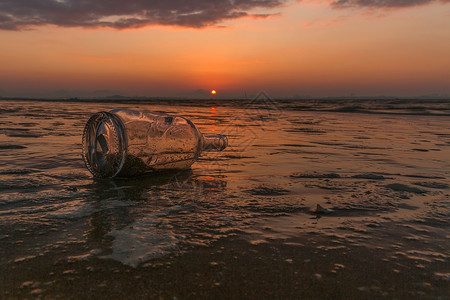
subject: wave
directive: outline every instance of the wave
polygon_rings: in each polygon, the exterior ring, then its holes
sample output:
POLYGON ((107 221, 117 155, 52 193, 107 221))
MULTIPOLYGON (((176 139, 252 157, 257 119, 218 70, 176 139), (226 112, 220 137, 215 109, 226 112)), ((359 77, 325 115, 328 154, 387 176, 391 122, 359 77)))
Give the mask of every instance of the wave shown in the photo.
POLYGON ((311 102, 309 106, 305 105, 305 100, 294 100, 287 102, 286 101, 282 102, 280 108, 288 110, 301 111, 319 111, 345 113, 376 114, 416 115, 450 116, 450 100, 424 100, 420 99, 398 100, 389 100, 385 99, 369 100, 365 99, 361 100, 349 99, 342 99, 338 100, 315 100, 311 102))
MULTIPOLYGON (((412 99, 365 99, 331 98, 309 99, 283 99, 271 98, 268 96, 264 98, 246 99, 169 99, 143 98, 103 99, 67 99, 63 100, 27 99, 23 101, 62 102, 115 103, 137 104, 168 105, 203 107, 231 107, 248 109, 280 112, 284 110, 301 111, 316 111, 346 113, 379 114, 414 115, 437 116, 450 116, 450 99, 422 99, 418 98, 412 99)), ((5 114, 18 112, 18 108, 7 109, 1 108, 0 112, 5 114)), ((14 100, 0 99, 0 100, 12 102, 19 101, 18 99, 14 100)), ((36 116, 37 112, 33 112, 29 116, 36 116)))

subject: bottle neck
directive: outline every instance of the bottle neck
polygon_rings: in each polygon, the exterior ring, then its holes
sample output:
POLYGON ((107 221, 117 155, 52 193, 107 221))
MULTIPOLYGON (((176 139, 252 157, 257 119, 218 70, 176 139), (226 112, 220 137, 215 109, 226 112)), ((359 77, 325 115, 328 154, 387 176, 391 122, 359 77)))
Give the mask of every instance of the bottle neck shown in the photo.
POLYGON ((225 149, 228 145, 228 140, 226 136, 218 134, 219 135, 204 135, 203 138, 203 151, 221 151, 225 149))

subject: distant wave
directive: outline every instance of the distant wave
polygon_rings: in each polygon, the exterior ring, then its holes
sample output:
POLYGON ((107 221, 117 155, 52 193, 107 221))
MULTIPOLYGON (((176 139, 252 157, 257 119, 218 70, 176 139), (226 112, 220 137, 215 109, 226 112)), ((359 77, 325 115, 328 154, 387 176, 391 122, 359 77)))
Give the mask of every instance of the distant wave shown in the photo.
MULTIPOLYGON (((232 107, 261 110, 271 110, 316 111, 346 113, 381 114, 414 115, 450 116, 450 99, 274 99, 270 98, 262 99, 183 99, 157 98, 150 98, 82 99, 74 98, 70 99, 53 100, 47 99, 13 99, 9 100, 5 99, 0 100, 15 101, 38 101, 61 102, 79 102, 102 103, 154 104, 159 105, 167 105, 190 106, 204 107, 215 106, 232 107)), ((16 112, 0 108, 0 112, 7 113, 16 112)))
POLYGON ((401 100, 386 100, 388 99, 366 100, 343 99, 339 100, 314 100, 308 105, 307 100, 300 100, 284 101, 280 102, 280 109, 300 111, 322 111, 327 112, 350 113, 375 114, 417 115, 450 116, 450 100, 423 100, 419 99, 401 100))

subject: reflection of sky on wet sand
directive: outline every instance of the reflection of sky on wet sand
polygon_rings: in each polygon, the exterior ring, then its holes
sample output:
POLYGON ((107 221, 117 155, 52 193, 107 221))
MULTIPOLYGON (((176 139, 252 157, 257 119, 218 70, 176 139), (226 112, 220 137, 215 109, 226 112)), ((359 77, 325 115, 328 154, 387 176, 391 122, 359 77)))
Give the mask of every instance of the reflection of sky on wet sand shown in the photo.
MULTIPOLYGON (((314 249, 331 252, 339 248, 334 264, 357 248, 376 251, 375 259, 382 263, 391 262, 391 271, 400 269, 413 278, 425 270, 427 281, 434 289, 429 290, 422 282, 411 282, 411 292, 438 296, 448 275, 444 262, 448 259, 448 242, 445 229, 448 223, 450 137, 448 131, 450 120, 447 116, 320 112, 283 110, 277 111, 251 107, 199 105, 179 106, 140 104, 13 102, 2 101, 0 120, 0 214, 0 236, 2 256, 1 271, 16 269, 10 279, 5 279, 6 290, 16 295, 27 295, 34 290, 37 294, 58 296, 58 279, 45 285, 38 277, 50 278, 51 267, 38 276, 19 273, 28 268, 59 263, 70 271, 72 267, 94 268, 100 262, 113 269, 120 265, 145 272, 147 267, 167 263, 167 257, 179 257, 173 263, 200 251, 204 254, 216 250, 217 243, 233 248, 235 239, 263 251, 264 247, 297 248, 298 252, 314 249), (81 135, 85 122, 92 113, 119 107, 172 113, 188 117, 204 133, 227 133, 230 146, 221 153, 207 152, 190 170, 132 179, 93 180, 81 161, 81 135), (402 270, 395 262, 400 259, 403 265, 402 270)), ((81 280, 86 272, 59 274, 59 279, 81 280)), ((389 294, 387 286, 380 283, 377 291, 370 291, 372 296, 389 294)), ((345 268, 357 273, 360 260, 356 258, 355 263, 347 262, 345 268)), ((365 296, 362 286, 354 286, 356 295, 365 296)), ((321 273, 319 277, 326 281, 328 275, 321 273)), ((281 257, 291 262, 297 258, 281 257)))

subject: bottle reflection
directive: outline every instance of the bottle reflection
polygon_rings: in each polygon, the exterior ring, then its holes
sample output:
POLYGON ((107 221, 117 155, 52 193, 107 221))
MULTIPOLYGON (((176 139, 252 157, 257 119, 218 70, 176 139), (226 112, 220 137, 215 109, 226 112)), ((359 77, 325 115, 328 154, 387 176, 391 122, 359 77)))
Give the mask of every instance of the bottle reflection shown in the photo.
POLYGON ((95 181, 90 192, 90 199, 96 212, 88 217, 89 230, 86 235, 86 241, 89 248, 101 250, 100 256, 114 259, 133 266, 142 261, 151 258, 158 253, 173 251, 186 235, 186 228, 193 228, 192 224, 204 222, 204 210, 212 204, 220 194, 218 191, 225 191, 227 186, 226 176, 205 176, 195 175, 190 169, 176 172, 162 172, 156 176, 139 177, 130 179, 112 179, 95 181))

